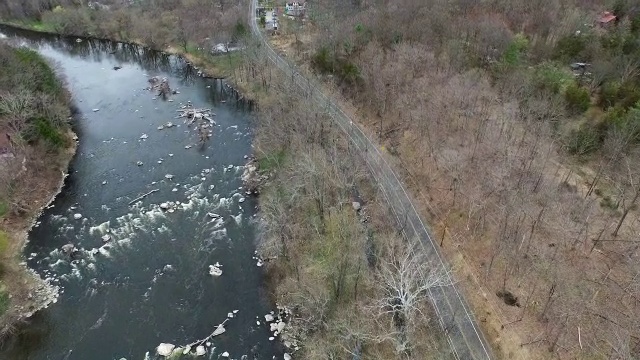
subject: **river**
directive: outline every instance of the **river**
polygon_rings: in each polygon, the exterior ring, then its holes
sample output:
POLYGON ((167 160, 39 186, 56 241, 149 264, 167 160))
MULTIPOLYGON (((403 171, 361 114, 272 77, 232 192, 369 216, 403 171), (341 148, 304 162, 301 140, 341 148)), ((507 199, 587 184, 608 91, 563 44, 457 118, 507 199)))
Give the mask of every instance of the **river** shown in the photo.
POLYGON ((253 116, 245 103, 236 103, 235 94, 223 81, 203 78, 181 59, 136 46, 113 42, 48 36, 0 27, 1 33, 34 49, 56 63, 65 78, 79 112, 73 127, 81 140, 63 191, 43 214, 30 234, 24 255, 29 266, 61 288, 61 294, 57 302, 34 316, 29 324, 1 349, 0 358, 11 360, 33 359, 100 360, 114 359, 143 360, 147 351, 150 359, 157 358, 155 349, 161 343, 183 345, 205 337, 227 318, 225 333, 213 338, 204 358, 217 359, 226 351, 231 358, 265 359, 282 358, 282 353, 262 320, 271 309, 263 285, 263 275, 254 258, 256 231, 256 199, 244 194, 240 178, 246 156, 251 154, 253 116), (204 147, 198 146, 196 132, 176 116, 180 107, 189 101, 197 108, 210 108, 214 115, 213 136, 204 147), (166 77, 176 93, 165 102, 147 89, 149 76, 166 77), (71 242, 80 250, 74 261, 64 254, 60 248, 71 242), (209 275, 209 264, 221 264, 222 276, 209 275), (132 206, 129 201, 152 190, 158 190, 132 206), (159 207, 164 202, 175 202, 170 212, 159 207), (170 121, 176 126, 157 129, 170 121))

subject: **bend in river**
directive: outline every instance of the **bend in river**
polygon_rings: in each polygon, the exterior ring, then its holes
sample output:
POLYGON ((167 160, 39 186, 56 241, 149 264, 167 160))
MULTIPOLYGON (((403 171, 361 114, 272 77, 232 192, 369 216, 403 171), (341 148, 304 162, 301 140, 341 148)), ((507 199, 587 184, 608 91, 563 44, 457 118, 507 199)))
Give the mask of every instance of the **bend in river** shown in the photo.
POLYGON ((205 337, 227 318, 225 333, 212 339, 205 358, 216 359, 226 351, 231 358, 270 359, 281 354, 263 321, 259 321, 269 310, 262 287, 262 275, 254 260, 256 200, 245 195, 240 180, 246 155, 251 153, 251 115, 244 104, 235 102, 235 93, 222 81, 199 77, 194 69, 179 58, 132 45, 106 41, 70 39, 0 28, 0 32, 35 49, 57 63, 65 77, 80 114, 75 126, 81 141, 65 187, 50 208, 45 211, 32 231, 25 252, 29 266, 61 288, 61 295, 57 303, 36 314, 29 325, 0 351, 0 358, 13 360, 32 359, 143 359, 148 351, 151 359, 156 357, 155 348, 162 342, 184 345, 205 337), (204 147, 198 146, 198 135, 193 127, 176 117, 189 100, 195 108, 209 108, 214 115, 213 134, 204 147), (171 88, 178 91, 165 102, 147 89, 152 76, 167 78, 171 88), (60 249, 69 242, 79 250, 73 260, 60 249), (221 264, 222 276, 210 276, 210 265, 221 264), (148 193, 146 197, 130 206, 131 200, 148 193))

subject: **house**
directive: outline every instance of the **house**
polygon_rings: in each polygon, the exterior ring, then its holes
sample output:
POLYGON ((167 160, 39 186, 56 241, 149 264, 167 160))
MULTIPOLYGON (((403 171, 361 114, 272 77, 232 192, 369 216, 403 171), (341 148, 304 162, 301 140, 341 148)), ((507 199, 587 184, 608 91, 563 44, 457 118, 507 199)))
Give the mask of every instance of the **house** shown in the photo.
POLYGON ((300 0, 298 1, 287 3, 285 5, 285 14, 292 16, 304 16, 306 8, 305 7, 305 2, 300 0))
POLYGON ((608 11, 605 11, 598 17, 597 22, 602 26, 607 26, 616 22, 618 18, 612 13, 608 11))
POLYGON ((103 4, 99 2, 88 2, 87 5, 90 9, 95 10, 106 10, 104 11, 110 10, 110 6, 103 4))

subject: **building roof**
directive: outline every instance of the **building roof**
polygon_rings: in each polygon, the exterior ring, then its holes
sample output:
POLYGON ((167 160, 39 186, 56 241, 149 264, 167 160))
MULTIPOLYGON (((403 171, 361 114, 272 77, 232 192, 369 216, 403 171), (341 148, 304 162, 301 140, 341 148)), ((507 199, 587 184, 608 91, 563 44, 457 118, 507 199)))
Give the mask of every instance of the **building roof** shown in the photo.
POLYGON ((614 14, 608 11, 606 11, 602 13, 598 20, 598 22, 605 24, 610 22, 616 20, 617 18, 614 14))

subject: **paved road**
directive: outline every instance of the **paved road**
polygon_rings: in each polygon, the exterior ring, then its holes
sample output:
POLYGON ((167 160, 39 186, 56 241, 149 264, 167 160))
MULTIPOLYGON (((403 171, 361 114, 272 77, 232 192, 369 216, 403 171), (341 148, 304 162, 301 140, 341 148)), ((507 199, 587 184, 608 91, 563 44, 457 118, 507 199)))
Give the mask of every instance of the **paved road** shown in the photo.
MULTIPOLYGON (((366 135, 333 100, 325 95, 315 79, 305 77, 296 70, 296 66, 275 52, 258 28, 256 15, 257 0, 252 0, 249 17, 252 34, 264 44, 264 55, 282 71, 293 79, 296 85, 311 99, 324 107, 336 123, 350 139, 365 161, 381 190, 405 237, 410 240, 419 239, 428 257, 437 266, 449 268, 439 251, 438 245, 434 240, 418 213, 402 182, 379 150, 379 146, 366 135)), ((490 359, 494 358, 491 349, 466 302, 454 285, 454 280, 450 279, 451 286, 433 288, 430 293, 441 325, 446 333, 451 350, 455 357, 462 360, 490 359)))

